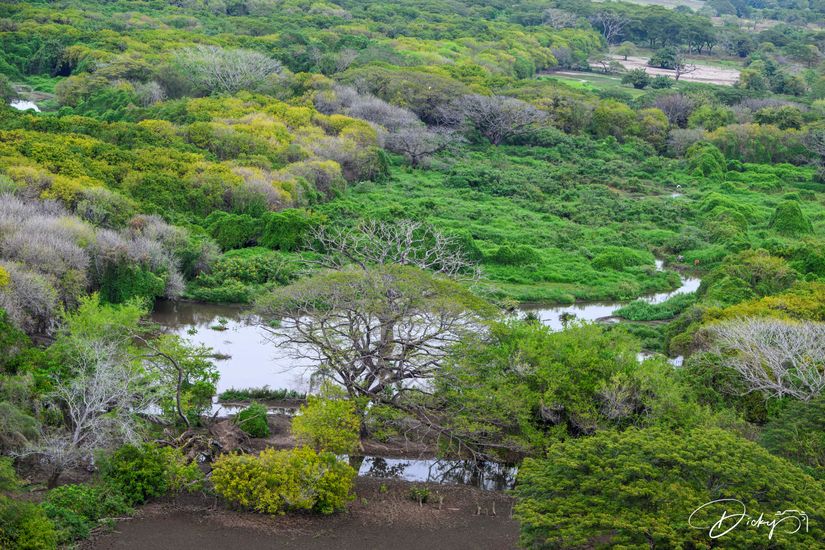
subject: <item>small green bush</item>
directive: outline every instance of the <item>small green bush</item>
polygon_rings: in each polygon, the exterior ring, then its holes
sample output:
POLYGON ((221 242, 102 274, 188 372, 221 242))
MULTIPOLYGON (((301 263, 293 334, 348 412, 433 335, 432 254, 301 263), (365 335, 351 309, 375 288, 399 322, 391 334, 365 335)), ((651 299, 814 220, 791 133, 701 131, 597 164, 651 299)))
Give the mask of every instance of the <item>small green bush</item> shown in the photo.
POLYGON ((309 445, 318 450, 324 450, 339 454, 349 454, 358 449, 360 442, 359 432, 360 424, 360 419, 353 401, 345 399, 333 399, 314 396, 309 396, 307 404, 301 407, 301 414, 295 417, 292 422, 292 432, 301 443, 309 445))
POLYGON ((327 515, 343 508, 347 501, 351 499, 350 493, 356 472, 347 464, 340 461, 331 452, 318 453, 307 447, 288 450, 266 449, 257 456, 243 455, 224 455, 215 462, 211 480, 217 493, 231 502, 263 513, 280 514, 290 511, 308 510, 327 515))
POLYGON ((263 218, 264 224, 260 240, 260 245, 272 249, 276 249, 284 251, 294 251, 304 246, 306 239, 312 230, 326 221, 326 217, 308 210, 298 209, 290 209, 282 212, 266 214, 263 218))
POLYGON ((252 437, 259 438, 264 438, 269 436, 270 432, 267 420, 267 407, 258 403, 253 403, 238 413, 235 420, 239 427, 245 432, 252 437))
POLYGON ((215 211, 207 217, 204 221, 210 234, 220 246, 222 250, 241 248, 255 243, 261 232, 262 221, 245 214, 231 214, 221 211, 215 211))
POLYGON ((504 265, 520 265, 533 264, 540 261, 540 256, 538 252, 530 246, 524 245, 518 245, 506 244, 499 247, 492 255, 489 259, 493 262, 504 265))
POLYGON ((47 515, 53 522, 58 532, 59 542, 64 543, 88 537, 89 533, 101 519, 128 514, 131 510, 121 495, 105 488, 81 484, 70 484, 55 488, 49 492, 42 506, 47 515))
POLYGON ((240 389, 232 388, 226 390, 220 393, 218 397, 219 401, 241 401, 254 399, 263 400, 283 400, 292 399, 294 400, 306 398, 306 394, 298 391, 282 388, 275 389, 268 386, 253 388, 244 388, 240 389))
POLYGON ((694 303, 696 299, 694 293, 678 294, 666 301, 658 304, 652 304, 643 300, 636 300, 616 310, 614 314, 619 317, 633 321, 648 321, 670 319, 674 317, 686 309, 694 303))
POLYGON ((122 494, 126 502, 132 505, 140 504, 151 498, 162 496, 170 492, 177 492, 183 490, 198 490, 202 485, 203 476, 196 463, 188 463, 178 450, 167 447, 162 448, 155 445, 146 443, 141 445, 126 445, 117 450, 113 455, 103 462, 101 470, 104 478, 117 491, 122 494))

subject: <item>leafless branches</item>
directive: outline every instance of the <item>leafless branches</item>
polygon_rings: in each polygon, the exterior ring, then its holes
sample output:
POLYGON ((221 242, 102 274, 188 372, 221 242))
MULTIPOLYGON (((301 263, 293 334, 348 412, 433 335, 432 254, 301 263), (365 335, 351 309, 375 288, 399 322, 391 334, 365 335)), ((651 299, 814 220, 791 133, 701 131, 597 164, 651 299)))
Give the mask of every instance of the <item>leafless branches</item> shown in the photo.
POLYGON ((389 150, 404 155, 413 167, 419 167, 425 164, 428 158, 435 154, 444 150, 453 145, 463 141, 462 137, 449 129, 441 128, 429 129, 423 126, 403 128, 385 137, 385 147, 389 150))
POLYGON ((575 14, 556 8, 547 8, 544 13, 544 24, 556 29, 560 29, 573 27, 576 25, 577 17, 575 14))
POLYGON ((189 79, 196 88, 207 93, 217 92, 232 93, 255 86, 272 75, 280 75, 282 68, 280 62, 256 51, 240 49, 226 49, 214 46, 201 45, 179 51, 176 56, 176 63, 184 77, 189 79))
POLYGON ((447 107, 440 110, 440 116, 443 123, 449 127, 468 126, 487 138, 494 145, 499 145, 508 139, 522 135, 528 132, 546 119, 546 113, 523 101, 514 98, 503 96, 486 96, 475 94, 463 96, 457 99, 447 107))
POLYGON ((697 66, 693 63, 689 63, 683 53, 678 53, 675 60, 675 80, 678 81, 681 76, 695 72, 697 70, 697 66))
POLYGON ((313 238, 317 250, 323 254, 322 264, 326 267, 339 270, 350 263, 365 269, 370 265, 384 265, 393 263, 403 265, 411 265, 422 269, 441 273, 453 277, 474 272, 474 265, 462 251, 456 239, 437 231, 430 226, 417 221, 405 220, 393 223, 371 220, 360 223, 355 229, 337 226, 329 227, 323 226, 316 229, 313 238))
POLYGON ((153 393, 147 389, 147 380, 145 375, 125 353, 121 343, 104 339, 94 339, 75 343, 70 355, 70 374, 54 380, 54 390, 50 398, 53 404, 65 414, 68 430, 49 431, 36 443, 28 447, 22 454, 38 456, 51 473, 50 486, 54 485, 63 469, 93 460, 94 451, 110 448, 121 443, 139 441, 136 413, 152 410, 155 405, 153 393))
POLYGON ((716 351, 724 357, 725 363, 738 373, 751 391, 760 391, 772 397, 790 397, 806 401, 818 396, 825 388, 825 323, 804 322, 800 323, 768 318, 747 318, 726 322, 712 327, 710 331, 716 341, 716 351))
POLYGON ((624 28, 629 22, 628 18, 620 14, 609 11, 600 11, 589 18, 590 22, 603 34, 608 45, 615 43, 618 36, 620 36, 624 28))

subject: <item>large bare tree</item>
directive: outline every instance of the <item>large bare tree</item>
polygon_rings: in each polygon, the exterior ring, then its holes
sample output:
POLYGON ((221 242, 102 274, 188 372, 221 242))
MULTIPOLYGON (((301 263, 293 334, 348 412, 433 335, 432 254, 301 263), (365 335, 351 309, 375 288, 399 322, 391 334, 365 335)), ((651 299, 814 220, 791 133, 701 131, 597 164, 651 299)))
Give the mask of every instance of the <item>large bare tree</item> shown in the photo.
POLYGON ((440 114, 441 120, 445 125, 454 127, 467 126, 489 140, 491 144, 498 145, 509 139, 525 134, 547 119, 547 114, 528 103, 511 97, 501 96, 487 96, 475 94, 469 94, 461 97, 452 102, 448 107, 441 109, 440 114))
POLYGON ((744 318, 725 322, 711 327, 710 332, 715 341, 715 351, 722 356, 726 364, 740 375, 750 391, 759 391, 770 397, 789 397, 807 401, 821 394, 825 386, 825 323, 797 322, 767 318, 744 318))
POLYGON ((384 139, 385 148, 393 152, 403 154, 413 167, 420 167, 433 155, 446 149, 452 145, 463 141, 460 135, 448 129, 442 128, 429 129, 422 126, 412 126, 400 129, 393 133, 388 134, 384 139))
POLYGON ((629 19, 624 15, 611 11, 599 11, 589 18, 590 23, 597 28, 603 35, 608 45, 615 43, 617 38, 621 35, 622 31, 629 22, 629 19))

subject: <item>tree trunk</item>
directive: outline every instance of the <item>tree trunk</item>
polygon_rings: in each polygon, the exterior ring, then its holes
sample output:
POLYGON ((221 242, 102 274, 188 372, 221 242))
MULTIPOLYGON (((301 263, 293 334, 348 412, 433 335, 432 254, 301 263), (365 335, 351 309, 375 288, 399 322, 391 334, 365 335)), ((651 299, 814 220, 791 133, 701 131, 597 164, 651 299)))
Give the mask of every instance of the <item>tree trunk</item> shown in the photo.
POLYGON ((58 483, 59 478, 62 472, 62 469, 55 469, 49 477, 47 481, 47 488, 50 490, 56 488, 58 483))

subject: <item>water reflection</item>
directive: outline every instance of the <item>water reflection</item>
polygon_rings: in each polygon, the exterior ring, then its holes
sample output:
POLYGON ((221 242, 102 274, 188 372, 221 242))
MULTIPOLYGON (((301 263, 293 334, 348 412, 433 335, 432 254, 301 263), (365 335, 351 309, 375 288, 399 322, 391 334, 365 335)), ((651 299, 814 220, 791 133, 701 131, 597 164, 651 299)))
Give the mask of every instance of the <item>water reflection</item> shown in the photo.
POLYGON ((425 482, 443 484, 455 484, 468 485, 488 490, 503 491, 514 487, 517 471, 517 467, 491 462, 478 462, 467 460, 413 459, 397 459, 367 456, 361 464, 358 475, 377 478, 396 479, 413 482, 425 482))
POLYGON ((266 339, 266 333, 254 323, 255 318, 247 314, 242 307, 236 305, 158 301, 150 319, 164 327, 167 331, 188 339, 193 343, 209 346, 216 352, 215 364, 220 375, 217 387, 218 393, 230 388, 247 388, 268 385, 273 388, 283 388, 304 392, 309 391, 311 362, 292 358, 289 350, 277 347, 266 339))

